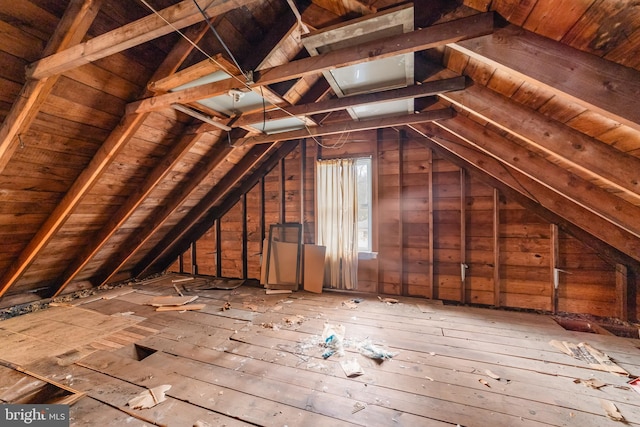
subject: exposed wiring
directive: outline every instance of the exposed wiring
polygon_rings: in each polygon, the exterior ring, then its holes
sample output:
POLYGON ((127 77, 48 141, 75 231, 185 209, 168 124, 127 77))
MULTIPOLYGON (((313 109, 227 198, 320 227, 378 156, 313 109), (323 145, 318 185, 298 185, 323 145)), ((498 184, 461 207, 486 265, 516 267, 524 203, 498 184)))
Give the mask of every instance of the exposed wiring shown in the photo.
MULTIPOLYGON (((179 29, 158 12, 153 6, 149 4, 147 0, 140 0, 150 11, 158 16, 170 27, 178 34, 209 60, 218 66, 220 69, 228 74, 246 88, 252 91, 253 89, 250 84, 249 80, 244 81, 228 69, 222 64, 206 52, 188 37, 179 29)), ((266 123, 266 101, 273 107, 292 117, 297 119, 298 117, 282 107, 268 100, 262 95, 263 103, 263 134, 266 123)), ((227 46, 220 39, 207 16, 204 12, 203 16, 207 22, 208 26, 212 29, 233 60, 245 79, 248 78, 241 69, 233 56, 228 50, 227 46)), ((339 145, 335 144, 330 146, 324 146, 312 133, 306 123, 304 127, 306 129, 310 137, 320 146, 327 149, 334 149, 342 147, 345 143, 344 141, 339 145)), ((201 9, 196 0, 193 0, 200 11, 201 9)), ((346 134, 345 141, 349 134, 350 132, 346 134)), ((259 86, 262 94, 262 86, 259 86)))
POLYGON ((247 75, 243 71, 237 60, 219 34, 213 25, 210 19, 207 15, 205 11, 201 8, 197 1, 198 0, 193 0, 193 2, 196 6, 199 11, 202 15, 209 28, 221 44, 222 46, 231 58, 237 68, 240 72, 244 76, 246 81, 248 82, 250 81, 247 75))

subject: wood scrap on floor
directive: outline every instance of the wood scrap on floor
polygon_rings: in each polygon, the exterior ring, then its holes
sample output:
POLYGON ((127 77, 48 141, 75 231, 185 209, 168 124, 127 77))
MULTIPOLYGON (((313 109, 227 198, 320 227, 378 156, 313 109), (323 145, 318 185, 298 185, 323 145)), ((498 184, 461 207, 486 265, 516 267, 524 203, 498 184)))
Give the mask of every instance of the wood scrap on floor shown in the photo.
POLYGON ((620 413, 618 409, 614 403, 608 400, 604 399, 600 399, 601 406, 605 411, 608 417, 616 421, 624 422, 625 420, 624 416, 620 413))
POLYGON ((627 376, 629 376, 628 372, 616 364, 604 353, 596 349, 587 343, 574 344, 566 341, 551 340, 550 344, 564 353, 577 359, 586 362, 591 368, 599 370, 627 376))
POLYGON ((189 304, 197 299, 199 297, 197 296, 161 296, 155 297, 150 301, 149 305, 156 307, 156 311, 162 312, 167 311, 187 311, 202 310, 207 305, 203 304, 189 304))
POLYGON ((133 409, 146 409, 151 408, 162 402, 166 400, 165 394, 170 388, 171 390, 171 385, 162 385, 142 391, 138 396, 133 398, 128 401, 128 405, 133 409))

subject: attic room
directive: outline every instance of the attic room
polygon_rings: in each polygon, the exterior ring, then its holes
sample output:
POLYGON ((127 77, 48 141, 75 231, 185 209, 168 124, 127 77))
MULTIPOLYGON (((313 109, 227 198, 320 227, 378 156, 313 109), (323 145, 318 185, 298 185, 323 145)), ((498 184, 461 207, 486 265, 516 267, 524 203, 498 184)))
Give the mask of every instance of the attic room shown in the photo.
POLYGON ((640 4, 627 0, 415 0, 24 0, 0 3, 0 375, 1 425, 330 426, 640 426, 640 292, 640 108, 640 4), (32 410, 50 419, 27 419, 32 410))

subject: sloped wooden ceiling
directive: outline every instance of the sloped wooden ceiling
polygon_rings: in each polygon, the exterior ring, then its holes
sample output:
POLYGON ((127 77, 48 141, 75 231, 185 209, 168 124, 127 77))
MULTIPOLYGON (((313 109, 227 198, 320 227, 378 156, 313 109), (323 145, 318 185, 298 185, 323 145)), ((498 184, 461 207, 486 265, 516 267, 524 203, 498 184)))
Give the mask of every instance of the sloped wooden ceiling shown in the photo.
MULTIPOLYGON (((28 0, 0 4, 0 115, 0 307, 131 277, 178 255, 187 240, 221 208, 230 192, 250 185, 293 146, 288 141, 305 136, 302 132, 269 136, 248 134, 243 128, 258 111, 234 118, 212 110, 203 112, 233 131, 229 132, 173 110, 171 103, 189 103, 239 87, 236 82, 214 83, 171 94, 162 83, 184 79, 210 56, 229 69, 236 67, 198 9, 200 5, 243 71, 254 70, 252 86, 283 107, 311 116, 347 107, 333 97, 320 71, 339 65, 352 63, 400 51, 416 51, 416 78, 427 109, 412 116, 377 120, 375 126, 403 127, 469 168, 477 169, 609 248, 612 255, 636 266, 640 261, 640 114, 636 104, 640 96, 640 6, 631 1, 476 0, 415 2, 414 36, 373 42, 364 50, 350 49, 309 59, 300 42, 301 34, 402 5, 396 1, 325 0, 212 1, 140 0, 72 0, 68 2, 28 0)), ((372 123, 352 121, 346 117, 333 131, 371 128, 372 123)), ((309 130, 331 133, 331 124, 309 130)))

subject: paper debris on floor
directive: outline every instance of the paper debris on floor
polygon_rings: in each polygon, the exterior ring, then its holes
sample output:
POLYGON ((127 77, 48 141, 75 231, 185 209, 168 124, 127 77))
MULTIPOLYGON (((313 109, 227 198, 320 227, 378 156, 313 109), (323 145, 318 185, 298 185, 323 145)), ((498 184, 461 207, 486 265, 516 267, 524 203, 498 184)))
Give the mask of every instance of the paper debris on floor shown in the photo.
POLYGON ((161 385, 159 386, 145 390, 135 397, 129 400, 127 404, 133 409, 144 409, 151 408, 162 402, 166 400, 165 394, 171 387, 171 385, 161 385))
POLYGON ((378 298, 381 302, 386 303, 390 305, 399 303, 399 300, 394 298, 383 298, 379 296, 378 297, 378 298))
POLYGON ((352 414, 354 414, 366 408, 366 403, 356 402, 354 405, 352 412, 352 414))
POLYGON ((600 399, 601 406, 605 411, 608 417, 616 421, 625 421, 625 419, 619 411, 613 402, 604 399, 600 399))
POLYGON ((564 353, 577 359, 586 362, 591 368, 599 370, 627 376, 629 376, 628 372, 614 363, 606 354, 596 349, 587 343, 574 344, 569 342, 553 340, 549 342, 549 343, 564 353))
POLYGON ((479 382, 485 386, 489 388, 490 388, 490 387, 489 383, 485 380, 481 378, 482 379, 478 379, 479 382))
POLYGON ((292 316, 284 317, 282 320, 288 325, 302 324, 305 318, 301 315, 294 315, 296 316, 292 316))
POLYGON ((162 296, 155 297, 151 300, 150 305, 157 307, 168 306, 175 306, 184 305, 194 301, 198 298, 197 294, 196 296, 162 296))
POLYGON ((358 304, 352 300, 347 300, 342 302, 342 305, 350 309, 356 309, 358 306, 358 304))
POLYGON ((352 359, 340 361, 340 364, 345 373, 346 377, 354 377, 359 376, 364 374, 364 371, 355 358, 352 359))
POLYGON ((228 302, 225 302, 221 308, 221 311, 225 311, 231 309, 231 303, 227 301, 228 302))
POLYGON ((498 375, 487 369, 485 370, 485 374, 492 378, 492 379, 496 380, 500 380, 501 377, 498 375))

